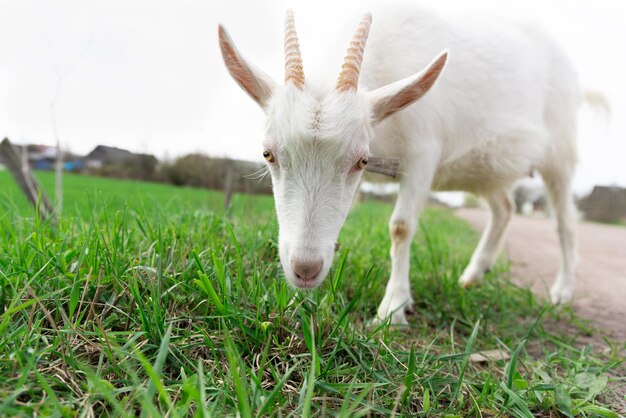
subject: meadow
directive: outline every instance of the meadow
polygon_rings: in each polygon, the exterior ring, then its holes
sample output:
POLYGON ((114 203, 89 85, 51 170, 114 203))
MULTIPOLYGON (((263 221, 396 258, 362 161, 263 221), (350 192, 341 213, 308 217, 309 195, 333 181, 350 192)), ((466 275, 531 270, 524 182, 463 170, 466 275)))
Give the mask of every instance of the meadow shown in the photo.
MULTIPOLYGON (((409 317, 410 326, 371 325, 389 273, 387 222, 393 206, 373 201, 355 205, 339 238, 341 245, 326 283, 316 292, 295 291, 284 282, 277 256, 277 227, 271 196, 234 195, 231 210, 224 210, 222 193, 155 184, 65 175, 64 211, 57 226, 38 221, 6 172, 0 171, 0 416, 242 416, 478 416, 591 416, 616 417, 626 412, 624 342, 605 339, 600 346, 587 344, 589 334, 597 334, 566 307, 554 308, 509 282, 508 264, 501 260, 482 286, 465 291, 456 284, 479 236, 448 210, 431 208, 422 215, 420 231, 413 244, 411 277, 416 313, 409 317), (489 361, 475 361, 471 354, 490 350, 499 353, 489 361)), ((50 173, 36 173, 52 198, 54 181, 50 173)))

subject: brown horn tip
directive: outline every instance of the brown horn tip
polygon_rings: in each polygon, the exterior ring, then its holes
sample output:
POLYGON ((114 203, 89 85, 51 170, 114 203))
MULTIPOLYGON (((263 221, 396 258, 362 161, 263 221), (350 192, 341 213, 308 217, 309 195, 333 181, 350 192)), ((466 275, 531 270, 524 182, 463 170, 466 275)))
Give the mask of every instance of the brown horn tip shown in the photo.
POLYGON ((286 11, 285 26, 285 43, 284 47, 285 51, 285 83, 292 82, 298 89, 302 90, 304 83, 304 75, 302 61, 298 39, 295 27, 293 12, 290 8, 286 11))
POLYGON ((358 25, 347 52, 337 84, 336 90, 340 92, 356 91, 363 58, 363 54, 368 36, 372 20, 372 15, 367 12, 362 18, 358 25))

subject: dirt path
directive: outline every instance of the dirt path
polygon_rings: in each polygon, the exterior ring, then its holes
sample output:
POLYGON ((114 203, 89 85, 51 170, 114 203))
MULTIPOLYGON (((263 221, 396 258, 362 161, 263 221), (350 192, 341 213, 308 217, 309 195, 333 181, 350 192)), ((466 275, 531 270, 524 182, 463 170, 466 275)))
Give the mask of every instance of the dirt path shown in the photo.
MULTIPOLYGON (((607 334, 621 341, 626 341, 626 227, 581 222, 579 226, 579 250, 580 260, 577 272, 577 286, 573 306, 576 313, 582 318, 589 320, 594 329, 604 330, 607 334)), ((510 224, 503 248, 512 262, 512 273, 514 281, 523 286, 530 286, 536 294, 547 297, 549 288, 557 274, 560 258, 560 250, 556 232, 555 220, 551 219, 515 216, 510 224)), ((460 209, 456 213, 459 217, 468 221, 473 227, 482 231, 488 217, 488 211, 477 209, 460 209)))

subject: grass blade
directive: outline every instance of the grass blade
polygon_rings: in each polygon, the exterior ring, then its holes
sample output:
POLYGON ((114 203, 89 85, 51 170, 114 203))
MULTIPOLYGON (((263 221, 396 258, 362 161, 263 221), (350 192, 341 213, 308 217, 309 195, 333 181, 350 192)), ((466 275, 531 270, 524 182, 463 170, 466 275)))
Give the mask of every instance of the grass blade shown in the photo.
POLYGON ((414 381, 415 373, 415 360, 414 347, 415 346, 411 345, 409 354, 409 358, 407 371, 404 380, 405 389, 402 396, 401 401, 402 404, 406 404, 414 381))

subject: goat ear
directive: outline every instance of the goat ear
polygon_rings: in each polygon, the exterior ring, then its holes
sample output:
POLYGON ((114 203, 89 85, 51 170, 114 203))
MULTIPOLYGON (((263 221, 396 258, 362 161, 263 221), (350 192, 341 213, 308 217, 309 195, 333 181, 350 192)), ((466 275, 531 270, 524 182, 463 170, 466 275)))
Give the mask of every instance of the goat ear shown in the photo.
POLYGON ((219 43, 224 62, 230 74, 243 90, 259 104, 264 110, 266 109, 270 98, 277 85, 269 76, 246 61, 236 48, 228 33, 222 25, 219 25, 218 30, 219 43))
POLYGON ((414 75, 369 92, 368 94, 372 108, 373 123, 379 123, 387 117, 415 102, 428 92, 435 82, 444 68, 449 53, 445 49, 441 54, 428 65, 425 69, 414 75))

